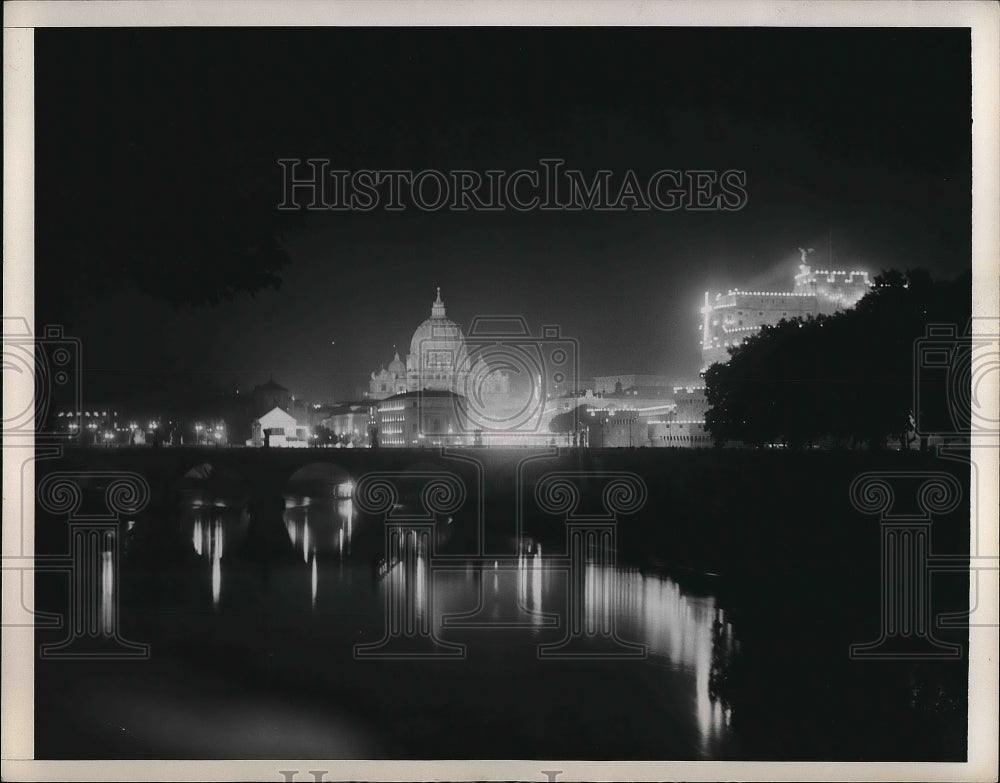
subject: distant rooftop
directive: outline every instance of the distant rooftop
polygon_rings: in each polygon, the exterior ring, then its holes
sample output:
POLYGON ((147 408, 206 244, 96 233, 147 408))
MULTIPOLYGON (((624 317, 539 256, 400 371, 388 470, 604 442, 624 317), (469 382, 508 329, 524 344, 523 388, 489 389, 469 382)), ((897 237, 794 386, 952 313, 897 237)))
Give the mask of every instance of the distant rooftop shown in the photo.
POLYGON ((385 398, 385 400, 398 400, 426 398, 461 398, 464 396, 451 391, 439 389, 427 389, 400 393, 385 398))
POLYGON ((289 390, 285 387, 277 383, 271 377, 266 383, 255 386, 255 391, 279 391, 288 392, 289 390))

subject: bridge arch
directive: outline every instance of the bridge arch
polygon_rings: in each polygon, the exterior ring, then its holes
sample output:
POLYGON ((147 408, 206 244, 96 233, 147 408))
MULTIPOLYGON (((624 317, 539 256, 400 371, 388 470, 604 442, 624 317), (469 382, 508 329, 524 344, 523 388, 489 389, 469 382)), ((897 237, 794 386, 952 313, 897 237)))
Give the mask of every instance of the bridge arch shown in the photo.
POLYGON ((353 497, 358 477, 338 462, 326 458, 300 465, 285 479, 282 491, 284 506, 283 520, 291 543, 298 556, 315 571, 317 559, 344 561, 352 555, 359 520, 353 497))

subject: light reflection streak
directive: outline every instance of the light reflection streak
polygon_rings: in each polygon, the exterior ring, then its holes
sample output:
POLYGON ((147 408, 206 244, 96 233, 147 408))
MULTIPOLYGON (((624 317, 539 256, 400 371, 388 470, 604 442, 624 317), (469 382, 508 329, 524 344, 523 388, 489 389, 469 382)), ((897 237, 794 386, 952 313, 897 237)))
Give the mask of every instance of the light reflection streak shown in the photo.
POLYGON ((533 623, 540 624, 542 620, 541 614, 542 610, 542 566, 540 546, 533 559, 532 566, 531 583, 532 587, 531 594, 531 602, 530 607, 533 612, 533 623))
POLYGON ((718 741, 732 719, 732 710, 713 694, 713 666, 724 666, 734 646, 731 623, 724 622, 724 614, 716 608, 714 596, 685 596, 677 584, 668 578, 640 573, 636 570, 601 567, 590 564, 585 569, 585 626, 588 633, 607 621, 614 610, 622 638, 644 642, 651 654, 665 657, 674 665, 693 673, 694 683, 692 707, 703 751, 710 755, 712 744, 718 741), (718 621, 718 637, 713 629, 718 621))
POLYGON ((223 552, 223 540, 224 542, 222 519, 217 517, 213 521, 213 550, 215 554, 214 556, 221 559, 223 552))
POLYGON ((352 535, 352 528, 354 512, 353 501, 350 499, 343 499, 338 502, 338 516, 346 522, 346 540, 349 545, 352 535))
POLYGON ((212 592, 213 608, 218 610, 221 596, 221 560, 217 557, 213 556, 212 561, 212 572, 211 576, 212 582, 212 592))
POLYGON ((115 593, 113 553, 105 550, 102 554, 101 575, 101 628, 104 635, 109 636, 115 633, 115 620, 114 613, 115 593))
POLYGON ((195 550, 198 555, 201 556, 203 552, 203 527, 200 514, 196 515, 193 527, 192 542, 195 550))
POLYGON ((318 581, 317 564, 315 553, 313 553, 311 565, 311 604, 313 609, 315 609, 316 602, 318 581))
POLYGON ((527 601, 527 575, 525 567, 525 557, 523 553, 519 553, 518 558, 518 569, 517 573, 518 579, 517 597, 519 605, 524 605, 527 601))
POLYGON ((415 541, 416 553, 415 582, 415 596, 417 619, 424 619, 427 607, 427 588, 425 581, 427 578, 427 569, 426 556, 420 547, 417 546, 415 541))
POLYGON ((712 734, 712 705, 709 695, 709 675, 711 664, 711 640, 709 628, 697 627, 695 631, 696 643, 695 663, 696 683, 696 715, 703 748, 706 748, 712 734))
MULTIPOLYGON (((212 603, 214 609, 218 609, 221 596, 221 560, 225 546, 225 531, 223 511, 214 511, 206 525, 201 513, 196 513, 193 524, 192 533, 192 543, 195 551, 199 557, 206 558, 210 561, 210 572, 212 603)), ((225 508, 224 504, 214 503, 212 507, 225 508)))

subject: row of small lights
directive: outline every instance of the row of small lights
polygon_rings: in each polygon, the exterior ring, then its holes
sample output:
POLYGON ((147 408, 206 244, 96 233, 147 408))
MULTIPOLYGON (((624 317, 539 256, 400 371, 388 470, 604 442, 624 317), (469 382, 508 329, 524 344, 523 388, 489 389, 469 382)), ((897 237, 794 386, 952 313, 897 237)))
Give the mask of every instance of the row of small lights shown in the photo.
MULTIPOLYGON (((788 292, 762 291, 745 291, 738 289, 730 289, 727 295, 738 295, 738 294, 754 296, 768 296, 791 297, 813 297, 817 294, 811 293, 788 292)), ((721 296, 717 294, 717 298, 721 296)))
MULTIPOLYGON (((735 346, 741 344, 744 338, 740 338, 733 340, 727 340, 724 342, 717 337, 713 337, 711 345, 712 347, 716 347, 725 346, 723 347, 735 346)), ((802 326, 801 321, 799 326, 802 326)))
POLYGON ((864 271, 854 270, 849 272, 842 270, 835 271, 821 270, 817 270, 810 273, 800 273, 795 276, 798 277, 804 274, 823 275, 831 275, 844 276, 842 275, 868 277, 868 273, 864 271))
MULTIPOLYGON (((640 411, 631 410, 617 411, 602 410, 598 411, 592 410, 588 413, 593 417, 598 413, 608 414, 613 417, 620 415, 629 414, 631 418, 638 418, 638 416, 632 414, 638 414, 640 411)), ((672 420, 664 422, 653 422, 667 425, 668 427, 675 424, 680 425, 705 425, 705 420, 672 420)))
MULTIPOLYGON (((216 437, 221 437, 225 430, 225 425, 222 423, 217 424, 213 427, 207 427, 199 423, 194 426, 195 431, 199 433, 203 431, 215 433, 216 437)), ((113 429, 118 432, 123 432, 136 431, 140 429, 139 424, 132 422, 126 427, 120 427, 116 425, 113 429)), ((159 421, 149 421, 146 430, 157 430, 160 426, 159 421)), ((99 429, 97 422, 91 422, 84 426, 88 429, 93 430, 99 429)), ((76 422, 70 422, 68 426, 73 430, 78 429, 80 425, 76 422)), ((108 430, 105 437, 111 436, 112 431, 108 430)))
MULTIPOLYGON (((115 426, 115 429, 122 432, 131 430, 132 431, 139 429, 138 425, 133 422, 127 428, 115 426)), ((160 426, 159 422, 151 421, 148 425, 147 429, 155 430, 160 426)), ((90 422, 85 427, 89 429, 97 429, 98 425, 96 422, 90 422)), ((69 427, 74 430, 80 426, 77 422, 70 422, 69 427)))

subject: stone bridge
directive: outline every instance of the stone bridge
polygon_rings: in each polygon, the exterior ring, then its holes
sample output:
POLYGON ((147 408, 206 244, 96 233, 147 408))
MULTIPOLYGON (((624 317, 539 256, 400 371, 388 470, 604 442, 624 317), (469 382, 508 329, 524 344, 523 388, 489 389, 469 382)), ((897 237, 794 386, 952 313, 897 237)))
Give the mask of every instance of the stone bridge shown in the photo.
POLYGON ((148 484, 151 504, 155 504, 193 478, 215 475, 249 499, 271 497, 287 492, 295 481, 357 482, 368 473, 405 476, 417 472, 451 473, 463 483, 466 495, 476 503, 499 502, 512 512, 519 495, 529 495, 541 476, 556 471, 572 478, 571 482, 586 496, 588 483, 600 494, 601 476, 610 472, 633 471, 653 482, 666 463, 662 455, 651 450, 558 448, 330 449, 282 449, 207 447, 73 447, 38 451, 35 463, 36 485, 52 472, 104 474, 121 471, 139 475, 148 484))

